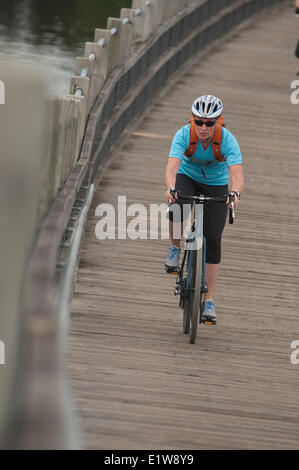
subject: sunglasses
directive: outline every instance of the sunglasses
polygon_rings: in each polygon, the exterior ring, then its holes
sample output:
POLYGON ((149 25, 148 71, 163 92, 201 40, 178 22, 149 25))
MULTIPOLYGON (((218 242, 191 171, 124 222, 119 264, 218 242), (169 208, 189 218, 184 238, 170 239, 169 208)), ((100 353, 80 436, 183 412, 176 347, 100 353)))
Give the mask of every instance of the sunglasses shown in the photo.
POLYGON ((206 127, 212 127, 216 124, 216 120, 212 121, 209 121, 205 122, 201 120, 195 120, 194 118, 194 122, 196 125, 202 127, 200 126, 206 125, 206 127))

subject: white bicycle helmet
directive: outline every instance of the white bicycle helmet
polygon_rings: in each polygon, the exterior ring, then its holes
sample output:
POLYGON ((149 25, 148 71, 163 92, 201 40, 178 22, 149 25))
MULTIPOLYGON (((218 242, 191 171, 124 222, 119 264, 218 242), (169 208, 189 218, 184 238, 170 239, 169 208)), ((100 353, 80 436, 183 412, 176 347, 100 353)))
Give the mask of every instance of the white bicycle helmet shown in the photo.
POLYGON ((212 95, 204 95, 199 97, 194 101, 191 109, 193 114, 198 117, 205 118, 217 118, 221 115, 223 110, 223 106, 222 101, 218 98, 212 95))

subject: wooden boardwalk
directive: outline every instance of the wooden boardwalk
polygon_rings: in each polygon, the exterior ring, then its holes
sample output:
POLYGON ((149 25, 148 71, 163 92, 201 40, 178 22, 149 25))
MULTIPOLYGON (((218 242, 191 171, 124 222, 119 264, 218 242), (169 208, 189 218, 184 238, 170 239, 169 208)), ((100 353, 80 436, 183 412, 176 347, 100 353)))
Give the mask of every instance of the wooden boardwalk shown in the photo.
POLYGON ((299 24, 288 2, 259 16, 256 22, 237 32, 219 48, 203 57, 160 98, 114 158, 113 163, 97 189, 89 215, 72 306, 68 355, 68 367, 86 447, 92 449, 299 449, 299 366, 291 363, 291 342, 299 339, 299 158, 298 105, 290 104, 291 82, 296 79, 299 62, 294 56, 299 24), (216 327, 200 327, 196 344, 191 346, 182 331, 182 313, 173 294, 175 277, 164 273, 163 264, 168 248, 168 240, 98 240, 95 234, 97 205, 109 202, 117 208, 117 195, 127 196, 127 205, 137 202, 148 205, 164 201, 164 172, 172 136, 189 119, 189 110, 194 97, 204 93, 212 93, 223 98, 227 126, 239 140, 244 159, 246 186, 234 226, 227 225, 224 233, 222 265, 215 298, 218 321, 216 327))

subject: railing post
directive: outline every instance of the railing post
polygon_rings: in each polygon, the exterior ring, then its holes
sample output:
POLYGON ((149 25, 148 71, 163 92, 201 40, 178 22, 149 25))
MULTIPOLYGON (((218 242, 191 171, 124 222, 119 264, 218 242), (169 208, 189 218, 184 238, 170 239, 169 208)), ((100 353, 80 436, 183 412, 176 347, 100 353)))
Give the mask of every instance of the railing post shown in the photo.
POLYGON ((111 70, 110 61, 110 51, 113 46, 114 40, 111 36, 110 31, 103 29, 96 29, 94 35, 94 42, 86 42, 85 47, 85 51, 84 55, 92 61, 94 65, 92 74, 91 79, 91 96, 93 101, 100 90, 107 77, 111 70))
POLYGON ((78 76, 85 76, 90 77, 93 75, 95 67, 95 61, 90 59, 89 57, 78 57, 76 58, 75 67, 75 75, 78 76))
POLYGON ((142 23, 142 11, 136 11, 136 9, 122 8, 120 12, 120 17, 123 22, 131 22, 128 49, 128 55, 130 55, 136 47, 142 40, 142 31, 141 27, 142 23))
POLYGON ((83 131, 85 120, 85 98, 81 96, 67 95, 60 97, 54 97, 53 102, 53 123, 50 153, 49 157, 51 178, 49 184, 51 191, 51 197, 55 197, 58 190, 71 172, 75 165, 77 160, 83 135, 83 131))
POLYGON ((142 41, 145 42, 148 38, 156 29, 163 19, 161 12, 163 8, 162 2, 159 0, 132 0, 132 8, 141 12, 142 34, 142 41))
POLYGON ((107 20, 107 27, 116 38, 115 47, 110 49, 111 56, 113 67, 124 64, 129 54, 130 45, 132 36, 132 24, 129 22, 123 22, 123 20, 119 18, 115 18, 109 17, 107 20))
POLYGON ((166 21, 176 14, 178 7, 178 0, 173 0, 170 2, 163 2, 163 21, 166 21))
POLYGON ((92 102, 90 92, 90 85, 91 81, 90 77, 84 77, 78 76, 74 75, 76 76, 71 77, 69 94, 71 95, 75 95, 80 97, 84 97, 84 108, 82 117, 86 122, 87 116, 93 103, 92 102))
POLYGON ((98 77, 95 73, 95 60, 88 57, 77 57, 75 65, 75 75, 71 79, 70 93, 74 95, 77 91, 77 95, 81 93, 80 90, 82 90, 82 95, 87 99, 86 106, 86 112, 89 113, 94 102, 95 98, 99 91, 98 77), (80 76, 82 80, 78 80, 80 76))

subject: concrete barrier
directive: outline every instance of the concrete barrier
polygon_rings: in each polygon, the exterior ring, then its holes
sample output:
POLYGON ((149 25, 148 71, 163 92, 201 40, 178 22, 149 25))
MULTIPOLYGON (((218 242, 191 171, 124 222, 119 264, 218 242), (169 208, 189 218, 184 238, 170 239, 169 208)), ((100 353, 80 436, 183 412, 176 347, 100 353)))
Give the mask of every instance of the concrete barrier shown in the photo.
POLYGON ((0 105, 0 136, 1 148, 0 171, 0 203, 1 219, 0 242, 0 297, 1 301, 0 320, 0 339, 5 348, 5 364, 0 364, 0 435, 6 432, 6 424, 8 415, 18 404, 11 399, 13 395, 13 388, 19 356, 19 338, 22 322, 22 295, 24 291, 24 281, 32 247, 37 219, 39 200, 38 196, 41 192, 43 171, 45 160, 46 147, 44 138, 47 112, 45 77, 38 68, 29 66, 7 65, 1 69, 1 78, 5 86, 5 104, 0 105))

